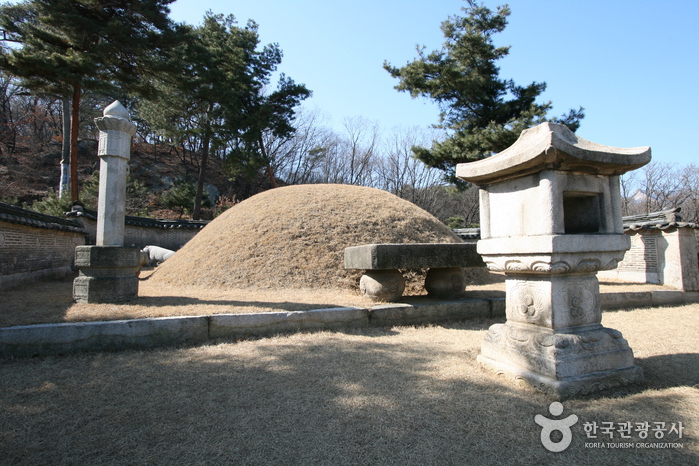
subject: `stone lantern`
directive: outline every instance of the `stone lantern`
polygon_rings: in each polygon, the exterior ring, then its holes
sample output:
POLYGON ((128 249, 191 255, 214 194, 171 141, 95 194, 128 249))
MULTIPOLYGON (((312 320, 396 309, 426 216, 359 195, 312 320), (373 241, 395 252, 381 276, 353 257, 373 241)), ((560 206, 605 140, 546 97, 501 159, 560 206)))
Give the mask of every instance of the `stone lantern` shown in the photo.
POLYGON ((619 175, 647 164, 651 158, 649 147, 625 149, 603 146, 580 138, 563 125, 545 123, 524 131, 511 147, 490 158, 457 166, 456 176, 479 186, 481 235, 477 248, 490 271, 504 272, 506 276, 506 323, 493 325, 484 340, 478 361, 499 373, 509 375, 557 398, 563 398, 644 380, 642 369, 634 364, 632 351, 620 332, 602 326, 597 271, 615 268, 630 245, 629 238, 623 232, 619 175))

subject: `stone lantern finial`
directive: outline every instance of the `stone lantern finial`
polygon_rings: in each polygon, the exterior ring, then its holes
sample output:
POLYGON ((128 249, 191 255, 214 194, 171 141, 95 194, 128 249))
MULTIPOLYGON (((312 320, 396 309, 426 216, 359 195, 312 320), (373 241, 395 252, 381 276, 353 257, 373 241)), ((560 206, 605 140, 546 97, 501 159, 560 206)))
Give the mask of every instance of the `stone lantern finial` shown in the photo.
POLYGON ((130 116, 126 108, 117 100, 104 108, 103 112, 103 116, 107 117, 108 116, 124 119, 131 122, 130 116))

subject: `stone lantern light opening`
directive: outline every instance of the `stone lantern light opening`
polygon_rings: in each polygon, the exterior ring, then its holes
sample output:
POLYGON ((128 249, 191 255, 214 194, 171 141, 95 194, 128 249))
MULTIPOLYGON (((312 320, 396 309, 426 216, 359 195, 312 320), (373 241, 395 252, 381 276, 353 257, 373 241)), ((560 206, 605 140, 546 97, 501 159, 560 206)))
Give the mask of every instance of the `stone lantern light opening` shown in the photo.
POLYGON ((477 247, 489 270, 506 273, 506 323, 492 326, 483 342, 479 362, 499 373, 510 375, 558 398, 562 398, 643 380, 642 369, 633 364, 633 353, 619 332, 602 326, 597 271, 614 269, 630 245, 629 239, 623 232, 619 175, 647 164, 651 157, 649 147, 626 149, 605 146, 581 139, 563 125, 544 123, 525 131, 511 147, 490 158, 457 166, 457 177, 479 186, 481 237, 477 247))

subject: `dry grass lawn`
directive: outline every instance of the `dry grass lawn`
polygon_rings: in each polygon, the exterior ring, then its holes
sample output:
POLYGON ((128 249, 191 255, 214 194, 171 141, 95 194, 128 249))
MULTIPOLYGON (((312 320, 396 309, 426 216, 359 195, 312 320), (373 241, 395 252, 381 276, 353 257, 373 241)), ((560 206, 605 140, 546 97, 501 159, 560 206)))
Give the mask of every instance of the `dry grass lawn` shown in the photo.
MULTIPOLYGON (((140 275, 139 297, 124 304, 76 304, 72 298, 72 277, 57 281, 39 282, 21 286, 8 290, 0 291, 0 327, 35 324, 130 319, 156 317, 208 315, 228 313, 273 312, 317 309, 337 307, 367 307, 374 304, 362 296, 358 290, 344 289, 260 289, 244 288, 225 289, 196 286, 184 287, 157 283, 149 279, 155 269, 144 269, 140 275)), ((469 285, 466 290, 472 298, 504 297, 504 277, 491 274, 490 283, 469 285)), ((606 282, 601 284, 601 292, 644 291, 664 288, 657 285, 638 285, 606 282)), ((419 277, 415 282, 420 283, 419 277)))
MULTIPOLYGON (((498 464, 699 464, 699 304, 678 307, 605 312, 603 323, 624 333, 646 375, 646 384, 564 403, 564 415, 577 414, 571 447, 559 454, 546 451, 540 441, 541 428, 533 422, 537 413, 548 417, 549 399, 482 370, 475 360, 491 319, 443 325, 306 333, 192 347, 13 360, 0 358, 0 464, 300 464, 385 464, 389 465, 498 464), (682 449, 588 448, 586 442, 619 442, 605 438, 586 440, 583 423, 683 423, 683 439, 672 433, 667 438, 681 444, 682 449)), ((26 324, 308 309, 371 304, 351 288, 357 277, 342 270, 341 254, 345 246, 376 242, 450 242, 459 240, 412 205, 366 188, 320 186, 276 189, 238 205, 212 223, 155 273, 144 271, 137 300, 118 305, 75 304, 72 300, 72 278, 23 286, 0 293, 0 327, 26 324)), ((484 276, 485 270, 473 272, 471 292, 478 296, 504 296, 502 280, 484 276)), ((602 292, 646 290, 658 287, 607 284, 602 292)), ((642 442, 636 432, 628 442, 642 442)))
POLYGON ((58 281, 40 282, 21 286, 0 292, 0 327, 47 323, 132 319, 154 317, 208 315, 226 313, 272 312, 317 309, 348 306, 366 307, 372 304, 357 291, 330 289, 280 289, 272 290, 238 289, 228 290, 197 287, 185 287, 157 284, 148 279, 153 270, 142 270, 138 298, 122 304, 79 304, 72 300, 72 277, 58 281))
MULTIPOLYGON (((620 330, 629 341, 647 377, 647 386, 564 402, 564 415, 577 414, 571 447, 560 453, 547 452, 540 443, 541 428, 533 422, 537 413, 548 417, 549 398, 520 388, 481 369, 474 359, 491 320, 477 320, 445 326, 403 327, 336 332, 306 333, 185 348, 0 361, 0 464, 393 464, 397 465, 458 464, 530 464, 593 465, 604 464, 699 464, 699 304, 679 307, 604 312, 604 324, 620 330), (681 443, 684 448, 662 449, 587 448, 583 424, 595 421, 600 427, 603 422, 660 422, 684 424, 683 439, 672 433, 667 439, 681 443)), ((613 440, 600 438, 595 441, 619 443, 618 433, 613 440)), ((636 432, 628 442, 642 442, 636 432)))

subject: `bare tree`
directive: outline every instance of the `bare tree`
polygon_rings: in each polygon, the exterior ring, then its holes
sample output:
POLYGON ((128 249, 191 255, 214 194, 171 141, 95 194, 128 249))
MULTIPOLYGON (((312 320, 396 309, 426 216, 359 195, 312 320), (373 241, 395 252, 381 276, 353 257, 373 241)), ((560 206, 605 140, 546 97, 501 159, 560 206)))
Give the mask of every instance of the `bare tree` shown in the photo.
POLYGON ((699 222, 699 168, 694 163, 679 169, 672 164, 656 162, 651 162, 639 171, 627 173, 621 179, 620 185, 622 198, 622 212, 624 216, 644 214, 681 207, 683 220, 691 222, 699 222))
POLYGON ((374 184, 373 164, 376 158, 376 153, 379 140, 379 129, 378 124, 361 117, 347 118, 343 121, 344 133, 341 140, 340 155, 343 181, 347 184, 370 186, 374 184))
POLYGON ((672 164, 665 164, 657 162, 651 162, 642 169, 643 178, 642 181, 643 185, 642 188, 645 195, 646 209, 646 213, 651 212, 669 209, 677 206, 682 203, 682 182, 678 172, 672 164))
POLYGON ((685 221, 699 224, 699 166, 694 164, 690 164, 683 169, 680 176, 681 180, 683 195, 683 201, 681 205, 683 221, 685 221))
POLYGON ((313 173, 313 182, 326 183, 349 184, 375 187, 375 165, 378 157, 379 135, 379 128, 377 124, 361 117, 348 118, 343 121, 343 134, 326 134, 322 145, 318 145, 308 154, 313 156, 315 169, 313 173))
POLYGON ((322 159, 329 152, 327 149, 337 144, 337 137, 328 127, 325 116, 318 110, 310 110, 303 107, 297 114, 295 121, 296 131, 291 137, 284 139, 274 138, 271 134, 267 134, 265 143, 267 147, 269 156, 272 161, 272 167, 277 176, 287 184, 303 184, 317 182, 318 178, 318 171, 322 165, 322 159))
POLYGON ((622 215, 625 216, 640 214, 642 209, 641 202, 644 196, 640 190, 638 178, 638 171, 627 172, 627 173, 620 177, 620 188, 622 207, 622 215))
POLYGON ((415 203, 420 202, 415 195, 423 188, 435 185, 441 185, 441 173, 437 170, 429 168, 422 162, 415 158, 411 148, 430 144, 435 138, 432 133, 417 127, 412 128, 395 128, 385 145, 380 162, 377 166, 378 187, 415 203))

